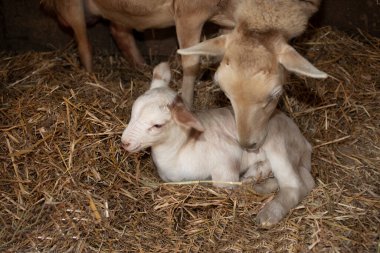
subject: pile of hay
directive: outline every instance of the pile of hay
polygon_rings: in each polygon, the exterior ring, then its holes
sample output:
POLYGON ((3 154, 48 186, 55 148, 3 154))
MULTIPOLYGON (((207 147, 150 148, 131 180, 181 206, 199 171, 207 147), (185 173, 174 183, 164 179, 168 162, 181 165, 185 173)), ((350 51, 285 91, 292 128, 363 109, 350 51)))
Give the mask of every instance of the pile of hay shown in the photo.
MULTIPOLYGON (((296 48, 318 67, 331 75, 327 80, 318 80, 290 75, 280 107, 295 120, 307 138, 314 146, 312 169, 317 185, 310 195, 279 224, 268 230, 259 229, 253 219, 262 206, 273 195, 263 196, 256 195, 249 184, 245 184, 235 190, 218 189, 206 184, 167 185, 160 180, 151 161, 149 151, 131 155, 120 149, 120 136, 128 119, 133 101, 148 88, 152 69, 132 70, 120 56, 96 54, 94 75, 87 73, 79 67, 75 47, 49 53, 0 54, 0 125, 0 251, 19 252, 230 252, 373 252, 379 251, 380 200, 380 111, 380 39, 361 34, 352 37, 327 27, 311 31, 295 43, 296 48)), ((228 101, 218 87, 211 82, 210 74, 214 70, 207 64, 203 64, 203 77, 196 88, 196 108, 203 108, 227 105, 228 101)), ((174 72, 173 88, 179 88, 181 76, 178 59, 174 55, 170 62, 174 72)))

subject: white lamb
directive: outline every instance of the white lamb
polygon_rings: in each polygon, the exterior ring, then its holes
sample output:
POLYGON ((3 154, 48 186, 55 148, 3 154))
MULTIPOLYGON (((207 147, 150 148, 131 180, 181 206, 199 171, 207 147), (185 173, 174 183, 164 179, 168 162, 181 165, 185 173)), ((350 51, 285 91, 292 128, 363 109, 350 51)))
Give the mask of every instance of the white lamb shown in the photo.
POLYGON ((311 165, 311 146, 303 136, 294 122, 283 113, 276 111, 270 119, 268 133, 265 142, 258 152, 248 152, 242 149, 237 140, 237 132, 233 113, 230 108, 221 108, 195 113, 190 112, 178 94, 168 87, 171 76, 168 63, 161 63, 153 70, 153 79, 150 89, 137 99, 133 104, 131 119, 121 138, 123 148, 129 152, 137 152, 150 146, 153 159, 161 178, 166 181, 202 180, 211 179, 216 186, 225 187, 232 186, 226 182, 237 182, 241 179, 267 177, 272 170, 275 177, 266 179, 263 183, 254 185, 256 192, 265 193, 275 191, 279 185, 284 185, 273 200, 266 204, 257 217, 258 223, 263 226, 270 226, 278 222, 309 193, 314 186, 314 181, 310 173, 311 165))

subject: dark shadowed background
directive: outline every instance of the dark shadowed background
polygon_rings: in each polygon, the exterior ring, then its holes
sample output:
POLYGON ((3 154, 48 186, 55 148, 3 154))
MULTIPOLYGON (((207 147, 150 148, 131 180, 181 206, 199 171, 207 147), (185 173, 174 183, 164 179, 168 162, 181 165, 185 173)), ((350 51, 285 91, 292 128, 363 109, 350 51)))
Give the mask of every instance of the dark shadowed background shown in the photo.
MULTIPOLYGON (((66 46, 71 39, 71 31, 64 29, 58 25, 56 21, 44 13, 39 6, 39 0, 0 0, 0 50, 21 52, 31 50, 43 51, 66 46)), ((311 23, 316 27, 328 25, 338 28, 340 30, 351 32, 356 32, 360 29, 373 35, 380 36, 380 0, 324 0, 318 14, 313 17, 311 23)), ((169 55, 174 51, 177 44, 174 29, 171 28, 162 30, 149 30, 142 33, 136 33, 139 45, 144 55, 169 55)), ((102 49, 112 53, 118 51, 110 35, 106 22, 97 24, 89 29, 89 36, 92 44, 96 50, 102 49)), ((215 31, 214 27, 207 26, 208 30, 215 31)))

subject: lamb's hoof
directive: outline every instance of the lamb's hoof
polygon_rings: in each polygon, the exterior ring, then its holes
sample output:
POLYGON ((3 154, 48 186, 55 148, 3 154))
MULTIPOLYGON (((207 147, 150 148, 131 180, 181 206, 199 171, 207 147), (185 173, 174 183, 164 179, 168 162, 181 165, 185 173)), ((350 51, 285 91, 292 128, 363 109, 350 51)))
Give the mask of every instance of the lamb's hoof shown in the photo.
POLYGON ((264 228, 268 228, 280 222, 286 214, 287 213, 284 209, 279 203, 272 201, 265 205, 265 207, 257 214, 256 219, 256 223, 260 226, 264 228))
POLYGON ((257 193, 262 195, 271 193, 277 191, 278 187, 278 183, 276 179, 274 178, 268 178, 264 180, 261 183, 257 184, 254 185, 254 189, 257 193))

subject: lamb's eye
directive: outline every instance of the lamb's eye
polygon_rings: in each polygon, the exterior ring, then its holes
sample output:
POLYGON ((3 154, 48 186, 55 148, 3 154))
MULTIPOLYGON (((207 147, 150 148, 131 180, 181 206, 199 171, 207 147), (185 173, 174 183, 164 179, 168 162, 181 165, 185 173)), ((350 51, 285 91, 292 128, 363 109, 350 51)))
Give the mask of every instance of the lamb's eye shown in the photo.
POLYGON ((281 88, 280 90, 278 90, 271 94, 267 99, 266 103, 264 107, 265 108, 273 102, 273 101, 278 100, 282 93, 282 92, 281 88))
POLYGON ((153 126, 153 127, 158 129, 162 127, 164 125, 162 124, 156 124, 154 125, 153 126))

